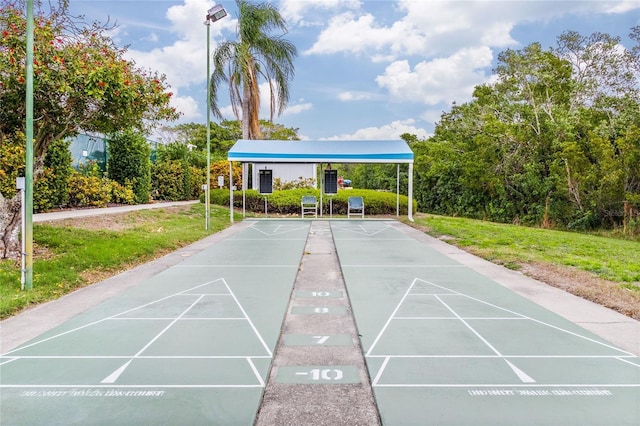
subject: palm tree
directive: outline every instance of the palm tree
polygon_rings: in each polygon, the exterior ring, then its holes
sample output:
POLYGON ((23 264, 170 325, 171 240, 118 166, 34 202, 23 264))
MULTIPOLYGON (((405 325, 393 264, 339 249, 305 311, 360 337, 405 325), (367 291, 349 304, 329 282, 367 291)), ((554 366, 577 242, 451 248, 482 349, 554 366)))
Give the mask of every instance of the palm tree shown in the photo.
POLYGON ((259 116, 260 103, 259 84, 261 79, 268 81, 270 92, 270 118, 272 122, 277 103, 277 115, 281 114, 289 101, 289 84, 294 74, 293 60, 297 53, 296 46, 281 37, 287 32, 286 23, 275 6, 268 3, 253 4, 245 0, 236 0, 239 13, 237 32, 238 41, 225 41, 216 48, 213 54, 214 69, 211 78, 211 109, 218 118, 222 118, 217 102, 218 87, 224 82, 229 84, 231 104, 235 115, 238 120, 242 119, 242 131, 244 139, 261 139, 259 116), (269 34, 273 29, 282 31, 281 35, 273 36, 269 34))

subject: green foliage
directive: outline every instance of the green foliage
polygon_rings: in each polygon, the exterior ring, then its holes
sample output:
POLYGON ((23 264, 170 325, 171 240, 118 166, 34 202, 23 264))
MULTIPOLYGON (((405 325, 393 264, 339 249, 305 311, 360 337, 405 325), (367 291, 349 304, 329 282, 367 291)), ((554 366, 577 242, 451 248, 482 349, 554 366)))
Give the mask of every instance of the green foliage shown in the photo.
MULTIPOLYGON (((218 176, 223 176, 224 180, 224 187, 228 189, 229 187, 229 162, 224 160, 219 160, 221 161, 216 161, 211 164, 210 174, 211 180, 211 188, 218 188, 218 176)), ((233 178, 233 185, 239 188, 242 186, 242 168, 240 164, 234 163, 232 168, 233 178)))
POLYGON ((68 185, 69 180, 72 170, 72 156, 69 150, 70 141, 58 140, 50 144, 46 154, 44 164, 45 170, 49 170, 52 174, 51 178, 47 180, 51 195, 49 201, 52 206, 65 206, 69 200, 68 185))
MULTIPOLYGON (((443 114, 432 137, 422 142, 403 134, 415 153, 415 194, 421 211, 447 215, 458 215, 495 221, 554 226, 580 230, 621 226, 624 203, 640 193, 640 99, 637 80, 640 49, 630 53, 617 48, 620 40, 601 34, 583 38, 574 32, 559 37, 559 49, 545 51, 537 42, 518 51, 508 50, 500 54, 496 82, 476 87, 472 101, 452 107, 451 111, 443 114)), ((371 183, 384 187, 384 173, 362 168, 355 173, 354 185, 362 187, 371 183)))
POLYGON ((222 118, 217 99, 222 85, 228 83, 231 103, 235 116, 243 119, 243 128, 242 135, 244 139, 263 139, 259 120, 260 104, 260 79, 264 79, 269 83, 270 93, 270 122, 276 113, 281 114, 289 100, 289 86, 294 74, 293 60, 297 54, 296 47, 282 36, 287 32, 286 22, 272 3, 255 3, 245 0, 235 0, 239 12, 237 28, 237 41, 224 41, 217 46, 213 54, 213 70, 210 83, 211 105, 212 110, 217 117, 222 118))
POLYGON ((77 168, 77 172, 84 176, 102 177, 103 173, 98 162, 93 160, 80 164, 77 168))
POLYGON ((430 215, 416 218, 416 224, 427 227, 429 234, 437 237, 446 236, 452 244, 470 250, 479 255, 496 263, 508 264, 543 263, 573 267, 594 273, 602 278, 618 282, 640 282, 640 252, 637 248, 639 241, 634 241, 569 232, 487 222, 462 218, 455 218, 430 215))
POLYGON ((132 182, 136 203, 143 204, 149 202, 149 196, 151 188, 151 166, 150 157, 151 149, 146 139, 141 134, 130 131, 125 131, 119 132, 110 137, 108 145, 108 169, 109 177, 122 185, 132 182))
POLYGON ((72 173, 69 180, 69 206, 74 207, 104 207, 112 200, 112 188, 111 181, 105 178, 101 178, 93 176, 83 176, 77 173, 72 173))
MULTIPOLYGON (((90 25, 70 15, 67 1, 43 5, 37 1, 34 16, 34 93, 33 106, 35 111, 43 111, 34 122, 34 149, 35 163, 41 166, 50 144, 77 134, 80 130, 92 132, 110 133, 127 128, 144 129, 160 120, 174 120, 179 116, 169 104, 171 94, 168 90, 165 76, 137 68, 134 62, 125 59, 126 50, 116 47, 106 28, 98 23, 90 25)), ((25 95, 26 20, 21 2, 4 2, 0 12, 0 85, 0 137, 5 137, 23 129, 26 104, 25 95)))
POLYGON ((51 300, 91 283, 89 279, 117 273, 134 265, 144 263, 171 250, 175 250, 229 226, 229 210, 216 208, 211 210, 210 230, 206 231, 203 226, 204 208, 203 204, 197 204, 178 214, 161 208, 128 213, 126 221, 137 225, 119 230, 90 230, 78 228, 46 225, 38 223, 34 224, 34 243, 50 256, 35 255, 33 289, 27 292, 20 290, 20 264, 0 259, 0 318, 5 318, 35 304, 51 300))
POLYGON ((191 182, 189 179, 189 166, 183 161, 170 160, 158 162, 152 166, 152 198, 158 200, 166 200, 177 201, 190 199, 191 193, 190 188, 191 182))
MULTIPOLYGON (((347 166, 348 168, 343 171, 339 170, 339 175, 343 175, 352 180, 352 186, 356 188, 371 189, 396 192, 398 176, 396 164, 359 164, 352 166, 347 166)), ((400 193, 407 196, 408 178, 408 165, 400 165, 400 193)))
MULTIPOLYGON (((56 177, 54 171, 49 168, 45 168, 38 179, 34 183, 33 208, 35 212, 41 212, 49 210, 56 206, 53 201, 56 197, 55 185, 56 181, 56 177)), ((67 202, 68 200, 68 191, 67 193, 67 202)))
POLYGON ((125 184, 123 185, 113 180, 109 180, 110 185, 111 189, 111 202, 118 204, 126 204, 131 205, 136 204, 135 194, 133 187, 133 181, 125 180, 125 184))
POLYGON ((296 189, 303 188, 316 188, 316 180, 312 178, 305 178, 301 177, 297 180, 287 181, 283 182, 280 178, 273 178, 273 190, 275 191, 296 189))
MULTIPOLYGON (((396 204, 396 194, 392 193, 369 190, 355 189, 351 190, 342 190, 333 196, 323 195, 323 213, 329 216, 331 208, 333 215, 347 215, 348 196, 362 196, 365 204, 365 215, 395 215, 397 211, 396 204)), ((301 200, 304 195, 315 195, 320 201, 320 190, 311 188, 299 188, 297 189, 275 191, 266 197, 267 201, 267 209, 269 214, 284 215, 301 215, 301 200)), ((265 195, 260 194, 257 190, 247 190, 245 194, 246 200, 245 210, 258 214, 264 213, 265 207, 265 195)), ((211 203, 223 206, 229 206, 229 190, 211 190, 211 203)), ((408 196, 400 195, 400 215, 406 215, 408 211, 408 196)), ((241 208, 243 199, 242 191, 234 191, 234 207, 241 208)), ((416 208, 414 202, 414 213, 416 208)))
POLYGON ((16 178, 20 176, 24 176, 25 162, 24 134, 20 133, 16 135, 2 137, 0 134, 0 193, 6 198, 11 198, 17 193, 16 184, 16 178))

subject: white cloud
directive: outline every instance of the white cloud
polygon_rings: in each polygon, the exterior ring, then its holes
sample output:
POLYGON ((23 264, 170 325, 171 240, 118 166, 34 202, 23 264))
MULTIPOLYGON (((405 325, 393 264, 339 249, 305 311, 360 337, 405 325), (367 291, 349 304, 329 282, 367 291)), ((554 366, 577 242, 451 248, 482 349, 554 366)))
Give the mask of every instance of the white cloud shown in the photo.
POLYGON ((286 108, 282 115, 287 116, 296 115, 308 110, 310 110, 313 108, 313 104, 308 102, 303 102, 305 103, 301 103, 290 105, 286 108))
POLYGON ((338 94, 338 100, 346 102, 355 101, 372 100, 380 96, 370 92, 358 91, 345 91, 347 92, 342 92, 338 94))
POLYGON ((205 115, 198 109, 198 102, 194 98, 190 96, 186 96, 182 97, 175 94, 171 99, 170 104, 173 107, 182 114, 179 120, 181 122, 196 122, 202 119, 205 115))
MULTIPOLYGON (((518 43, 512 36, 511 31, 518 23, 539 21, 543 22, 566 15, 582 15, 590 13, 623 13, 640 7, 637 1, 565 1, 559 2, 537 1, 435 1, 402 0, 395 3, 389 2, 389 6, 405 14, 391 25, 384 26, 372 15, 364 11, 351 11, 335 15, 318 36, 313 46, 303 53, 308 54, 332 54, 339 53, 365 55, 373 59, 412 55, 429 56, 440 55, 467 47, 486 46, 500 48, 512 46, 518 43)), ((298 0, 289 0, 302 9, 305 2, 298 0)))
POLYGON ((233 109, 231 105, 228 105, 228 106, 220 108, 220 112, 224 119, 231 120, 235 120, 236 118, 234 114, 233 109))
POLYGON ((404 120, 400 120, 378 127, 370 127, 357 130, 354 134, 344 134, 322 139, 324 140, 371 140, 394 139, 399 139, 402 134, 407 133, 414 134, 422 139, 428 137, 429 135, 426 130, 414 126, 416 120, 412 119, 408 119, 404 120))
POLYGON ((606 13, 617 14, 621 13, 625 13, 636 9, 640 9, 640 5, 637 0, 623 0, 625 1, 615 2, 606 9, 606 13))
POLYGON ((387 89, 394 99, 411 102, 421 102, 431 106, 442 102, 449 103, 454 100, 461 101, 465 99, 469 99, 475 86, 486 81, 488 77, 485 73, 485 69, 491 65, 493 54, 487 46, 473 49, 463 49, 446 58, 440 58, 429 61, 420 62, 412 70, 407 60, 397 61, 387 67, 384 74, 377 77, 376 81, 380 87, 387 89))
MULTIPOLYGON (((204 24, 206 11, 216 3, 211 0, 184 0, 184 4, 172 6, 167 9, 166 17, 169 22, 167 26, 175 35, 176 39, 172 44, 148 51, 130 50, 126 54, 141 68, 157 71, 166 75, 172 91, 176 92, 181 88, 187 88, 197 85, 201 85, 203 99, 206 99, 206 64, 207 60, 206 43, 206 28, 204 24)), ((190 97, 181 98, 177 97, 172 100, 172 105, 183 114, 183 121, 190 117, 196 119, 204 117, 206 111, 198 110, 198 104, 203 104, 190 97)), ((211 38, 210 47, 210 54, 216 46, 214 39, 220 37, 223 30, 235 30, 235 20, 229 16, 211 25, 209 30, 211 38)), ((149 37, 157 37, 153 32, 149 37)))
POLYGON ((362 1, 356 0, 281 0, 279 7, 280 12, 289 25, 308 26, 314 26, 319 25, 325 22, 317 13, 345 9, 350 9, 354 10, 360 7, 362 1))
POLYGON ((435 124, 441 120, 443 112, 445 112, 441 109, 429 109, 420 114, 420 118, 426 122, 435 124))

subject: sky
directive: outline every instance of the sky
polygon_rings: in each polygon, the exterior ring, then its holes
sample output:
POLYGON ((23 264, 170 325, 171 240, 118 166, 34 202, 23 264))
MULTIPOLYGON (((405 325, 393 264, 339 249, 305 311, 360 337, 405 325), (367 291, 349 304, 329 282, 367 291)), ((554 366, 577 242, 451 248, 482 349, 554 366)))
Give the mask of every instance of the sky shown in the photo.
MULTIPOLYGON (((287 109, 274 122, 297 129, 301 139, 397 139, 406 132, 423 139, 431 135, 442 113, 450 110, 452 103, 460 104, 471 100, 474 86, 493 81, 498 54, 507 49, 519 50, 537 41, 545 48, 555 47, 557 37, 566 31, 576 31, 586 36, 598 31, 620 37, 623 46, 630 47, 634 44, 628 37, 631 28, 640 24, 640 0, 602 1, 540 1, 320 0, 272 0, 287 23, 287 33, 280 35, 296 45, 295 76, 290 86, 290 97, 287 109)), ((142 68, 165 74, 172 93, 172 103, 181 114, 179 121, 170 124, 206 122, 207 36, 204 23, 207 10, 218 2, 229 14, 210 26, 210 53, 222 40, 236 40, 237 10, 235 0, 70 0, 71 13, 84 15, 87 21, 96 20, 118 25, 109 33, 119 47, 129 46, 126 56, 142 68)), ((217 102, 225 118, 233 119, 227 90, 222 89, 217 102)), ((268 105, 268 92, 263 92, 263 104, 268 105)), ((266 107, 260 118, 269 118, 266 107)))

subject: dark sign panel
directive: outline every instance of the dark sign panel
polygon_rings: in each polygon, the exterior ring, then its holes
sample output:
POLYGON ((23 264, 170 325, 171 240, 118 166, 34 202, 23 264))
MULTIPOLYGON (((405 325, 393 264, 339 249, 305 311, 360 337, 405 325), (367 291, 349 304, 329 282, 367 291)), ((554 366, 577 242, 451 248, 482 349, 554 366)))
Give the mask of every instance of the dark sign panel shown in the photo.
POLYGON ((270 194, 273 192, 272 187, 272 170, 259 170, 259 194, 270 194))
POLYGON ((325 194, 337 194, 338 190, 337 180, 337 170, 325 170, 324 185, 324 190, 325 194))

